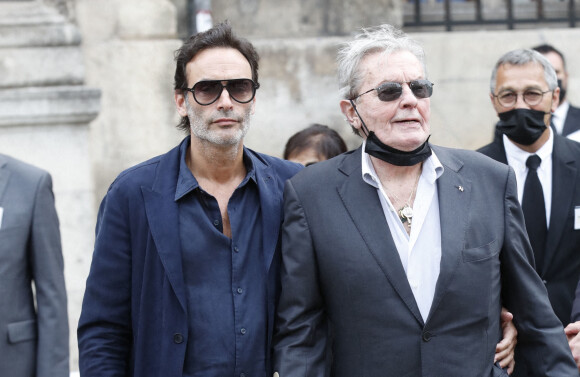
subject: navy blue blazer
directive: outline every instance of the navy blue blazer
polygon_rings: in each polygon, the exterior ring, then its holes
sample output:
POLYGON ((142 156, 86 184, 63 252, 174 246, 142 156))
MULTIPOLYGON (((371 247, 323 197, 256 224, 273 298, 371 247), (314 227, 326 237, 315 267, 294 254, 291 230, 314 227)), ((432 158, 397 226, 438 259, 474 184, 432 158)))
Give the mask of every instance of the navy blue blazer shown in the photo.
MULTIPOLYGON (((94 253, 86 288, 78 330, 80 372, 84 377, 131 376, 149 376, 182 377, 188 333, 188 317, 181 254, 178 219, 178 206, 174 199, 178 174, 180 155, 178 146, 167 153, 124 171, 112 184, 102 202, 98 213, 94 253)), ((301 169, 300 165, 265 155, 246 149, 255 167, 263 219, 264 263, 268 272, 267 302, 268 318, 268 337, 272 337, 275 306, 279 291, 280 240, 279 233, 283 218, 282 201, 284 182, 301 169)))
MULTIPOLYGON (((539 273, 546 287, 554 311, 564 326, 570 322, 571 309, 575 290, 580 274, 580 230, 574 229, 575 208, 580 206, 580 144, 554 133, 554 141, 552 159, 552 190, 550 224, 548 231, 543 269, 539 273)), ((502 136, 478 150, 478 151, 500 162, 507 164, 507 160, 502 136)))

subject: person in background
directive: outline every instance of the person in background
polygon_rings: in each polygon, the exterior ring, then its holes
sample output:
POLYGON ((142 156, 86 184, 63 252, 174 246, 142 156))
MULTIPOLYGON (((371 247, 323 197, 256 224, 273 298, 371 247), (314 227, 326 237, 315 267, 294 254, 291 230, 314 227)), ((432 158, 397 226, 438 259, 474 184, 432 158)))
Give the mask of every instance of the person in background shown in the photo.
POLYGON ((270 343, 273 331, 274 311, 279 293, 280 235, 283 183, 303 167, 298 164, 258 153, 245 147, 243 142, 255 108, 255 95, 258 88, 258 54, 250 42, 234 35, 229 23, 221 23, 212 28, 189 38, 176 53, 174 98, 181 121, 178 127, 188 135, 179 145, 167 153, 126 170, 113 182, 101 204, 97 221, 95 246, 78 328, 80 373, 84 377, 134 376, 139 377, 266 377, 272 374, 270 343))
POLYGON ((548 44, 543 44, 532 48, 546 57, 553 67, 556 73, 558 82, 558 86, 560 90, 559 97, 559 105, 552 115, 551 121, 556 133, 576 141, 580 141, 580 108, 571 105, 567 99, 568 77, 568 73, 564 56, 559 50, 548 44))
POLYGON ((274 345, 274 370, 282 377, 323 377, 331 368, 333 377, 421 376, 425 377, 506 376, 506 372, 494 359, 496 344, 501 337, 500 311, 503 304, 513 314, 518 332, 519 364, 530 371, 530 376, 577 376, 576 366, 565 338, 562 325, 553 312, 544 286, 533 267, 533 255, 526 233, 523 215, 517 199, 516 179, 513 170, 476 152, 440 147, 430 144, 430 99, 434 85, 427 79, 422 46, 390 24, 364 30, 340 50, 338 66, 342 111, 353 128, 364 139, 361 147, 303 170, 287 182, 284 191, 284 215, 282 243, 281 295, 278 307, 274 345), (333 352, 332 365, 328 365, 325 351, 331 345, 333 352))
POLYGON ((64 267, 58 218, 56 210, 51 177, 48 172, 0 153, 0 326, 2 337, 0 341, 0 376, 13 377, 69 377, 69 332, 64 267))
MULTIPOLYGON (((495 129, 502 135, 478 151, 513 168, 518 185, 517 197, 522 206, 526 227, 534 254, 535 268, 547 290, 552 308, 564 327, 569 323, 574 293, 580 273, 580 224, 578 220, 580 204, 580 144, 554 133, 550 126, 550 117, 559 104, 559 89, 555 69, 542 54, 530 49, 522 49, 509 52, 500 57, 493 70, 490 82, 490 99, 499 119, 495 129)), ((514 376, 527 376, 530 371, 516 367, 514 376)), ((516 347, 516 357, 519 351, 516 347)))
POLYGON ((574 293, 580 274, 580 230, 575 224, 574 215, 575 209, 580 203, 580 144, 554 133, 549 125, 552 112, 558 107, 559 90, 554 69, 544 56, 532 49, 513 50, 501 57, 494 68, 490 82, 490 99, 500 119, 495 128, 502 135, 493 142, 479 149, 480 152, 502 163, 509 164, 515 171, 518 184, 518 199, 522 206, 529 236, 534 252, 536 269, 546 287, 554 311, 564 326, 569 323, 574 293), (534 190, 535 182, 539 190, 534 190), (531 164, 537 160, 537 165, 531 164))
POLYGON ((288 139, 284 151, 283 158, 307 166, 317 162, 329 159, 347 151, 347 147, 344 141, 338 133, 334 130, 325 125, 317 124, 313 124, 308 127, 296 133, 288 139))

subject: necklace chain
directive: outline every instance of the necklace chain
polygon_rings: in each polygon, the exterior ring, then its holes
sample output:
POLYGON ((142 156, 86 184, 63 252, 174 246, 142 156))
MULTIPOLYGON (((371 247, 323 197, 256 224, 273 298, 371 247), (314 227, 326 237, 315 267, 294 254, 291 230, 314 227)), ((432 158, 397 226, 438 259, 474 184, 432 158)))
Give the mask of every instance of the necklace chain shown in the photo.
MULTIPOLYGON (((398 216, 400 220, 403 224, 407 223, 410 227, 412 223, 413 209, 411 205, 411 201, 415 192, 417 188, 419 179, 421 175, 421 170, 417 177, 414 185, 409 197, 407 201, 403 203, 403 205, 397 212, 398 216)), ((392 195, 397 202, 402 202, 394 193, 387 190, 386 186, 384 186, 388 194, 392 195)))

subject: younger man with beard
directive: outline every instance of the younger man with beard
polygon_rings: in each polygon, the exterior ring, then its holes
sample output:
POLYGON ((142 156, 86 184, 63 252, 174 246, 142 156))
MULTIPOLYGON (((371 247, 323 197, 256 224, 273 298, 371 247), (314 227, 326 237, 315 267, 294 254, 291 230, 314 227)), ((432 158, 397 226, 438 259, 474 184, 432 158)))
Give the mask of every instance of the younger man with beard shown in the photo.
MULTIPOLYGON (((502 136, 478 151, 510 166, 515 170, 518 186, 518 197, 524 212, 526 226, 535 257, 536 270, 545 284, 552 307, 563 325, 569 324, 574 293, 580 272, 580 225, 578 220, 580 204, 580 144, 554 133, 549 126, 551 114, 559 105, 559 90, 555 71, 546 58, 536 51, 524 49, 509 52, 500 58, 493 71, 490 84, 490 99, 500 119, 495 128, 502 136)), ((516 375, 520 375, 516 364, 516 375)))
POLYGON ((185 42, 176 54, 175 102, 182 119, 179 127, 189 134, 180 145, 165 154, 126 170, 112 184, 100 207, 97 224, 94 254, 78 329, 80 372, 83 377, 129 376, 206 377, 241 376, 264 377, 271 374, 269 344, 272 336, 275 302, 278 295, 279 247, 279 231, 282 220, 282 192, 284 182, 300 169, 300 165, 257 153, 243 146, 243 138, 248 129, 258 86, 258 54, 248 41, 234 36, 228 24, 220 24, 205 32, 195 35, 185 42))

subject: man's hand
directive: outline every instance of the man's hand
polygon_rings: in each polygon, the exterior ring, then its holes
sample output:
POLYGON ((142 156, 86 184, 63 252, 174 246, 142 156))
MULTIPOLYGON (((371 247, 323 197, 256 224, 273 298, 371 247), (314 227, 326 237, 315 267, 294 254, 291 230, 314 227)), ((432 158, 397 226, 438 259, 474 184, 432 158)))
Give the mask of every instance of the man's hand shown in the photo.
POLYGON ((577 321, 566 326, 565 331, 572 354, 580 372, 580 321, 577 321))
MULTIPOLYGON (((496 346, 496 353, 494 358, 494 362, 499 362, 502 368, 508 368, 507 372, 510 374, 513 372, 515 364, 514 356, 514 352, 517 341, 517 331, 512 321, 513 319, 513 314, 509 312, 504 308, 502 306, 501 317, 501 324, 503 332, 503 338, 496 346)), ((580 338, 579 340, 579 356, 580 354, 580 338)), ((580 321, 579 323, 579 332, 580 330, 580 321)))

